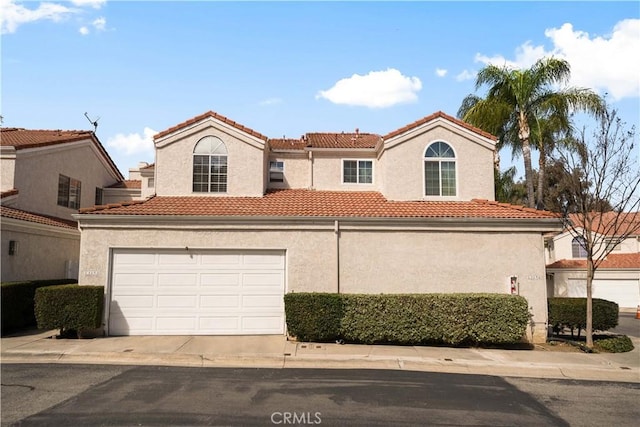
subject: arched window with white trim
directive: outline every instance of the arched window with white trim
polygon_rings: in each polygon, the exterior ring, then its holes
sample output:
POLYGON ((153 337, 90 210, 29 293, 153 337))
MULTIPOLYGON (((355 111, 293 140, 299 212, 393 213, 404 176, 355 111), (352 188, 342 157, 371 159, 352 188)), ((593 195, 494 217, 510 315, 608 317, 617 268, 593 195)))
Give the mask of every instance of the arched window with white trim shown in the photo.
POLYGON ((457 196, 456 171, 456 158, 455 153, 450 145, 442 141, 436 141, 428 146, 425 152, 424 163, 425 196, 457 196))
POLYGON ((227 190, 227 150, 223 141, 217 137, 211 136, 206 136, 196 143, 193 154, 193 192, 212 193, 225 193, 227 190))

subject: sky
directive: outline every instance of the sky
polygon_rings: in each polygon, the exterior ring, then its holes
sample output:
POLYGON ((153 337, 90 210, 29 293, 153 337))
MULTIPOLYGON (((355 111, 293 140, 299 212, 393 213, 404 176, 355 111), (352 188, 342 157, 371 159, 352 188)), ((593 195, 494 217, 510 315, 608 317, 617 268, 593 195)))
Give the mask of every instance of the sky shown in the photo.
MULTIPOLYGON (((92 122, 97 122, 96 134, 124 175, 141 161, 154 162, 153 135, 191 118, 211 110, 272 138, 298 138, 306 132, 365 132, 383 135, 440 110, 455 117, 465 95, 484 95, 483 88, 475 89, 475 73, 488 64, 525 68, 544 56, 565 58, 571 66, 571 86, 591 88, 603 96, 629 126, 640 124, 640 2, 451 1, 447 2, 305 2, 117 1, 113 0, 33 1, 0 0, 1 50, 1 126, 34 129, 93 130, 92 122)), ((514 163, 520 172, 522 160, 501 152, 503 169, 514 163)))

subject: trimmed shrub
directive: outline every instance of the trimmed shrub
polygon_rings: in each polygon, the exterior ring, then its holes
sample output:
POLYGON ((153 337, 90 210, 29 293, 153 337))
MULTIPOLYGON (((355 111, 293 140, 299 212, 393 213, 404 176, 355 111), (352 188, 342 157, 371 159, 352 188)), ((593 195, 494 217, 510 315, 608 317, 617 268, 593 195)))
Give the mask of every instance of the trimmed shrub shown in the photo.
MULTIPOLYGON (((548 308, 549 324, 556 331, 566 328, 578 330, 578 335, 580 335, 580 330, 586 329, 586 298, 557 298, 548 298, 548 308)), ((592 298, 593 330, 605 331, 618 325, 619 308, 617 303, 601 299, 592 298)))
POLYGON ((340 324, 343 314, 343 304, 342 300, 338 294, 315 293, 289 293, 284 296, 285 306, 285 311, 289 333, 294 336, 303 341, 318 341, 323 342, 336 340, 340 334, 340 324))
POLYGON ((42 288, 37 289, 35 297, 35 312, 38 329, 48 329, 59 328, 62 336, 65 331, 74 330, 79 332, 84 329, 95 329, 101 327, 104 301, 104 286, 61 285, 42 288))
POLYGON ((594 345, 597 349, 612 353, 619 353, 632 351, 634 349, 634 345, 629 337, 625 335, 611 337, 594 339, 594 345))
POLYGON ((392 294, 388 295, 299 293, 285 295, 285 307, 289 332, 302 341, 329 341, 338 337, 356 343, 431 344, 467 345, 519 343, 522 339, 529 321, 528 303, 523 297, 500 294, 392 294), (316 304, 319 300, 333 308, 328 319, 323 316, 316 304), (289 317, 290 312, 296 313, 294 317, 289 317))
POLYGON ((43 287, 66 284, 77 283, 76 279, 58 279, 56 280, 41 280, 14 282, 5 282, 0 284, 1 316, 2 325, 1 330, 2 335, 24 328, 37 326, 34 311, 34 300, 36 289, 43 287))

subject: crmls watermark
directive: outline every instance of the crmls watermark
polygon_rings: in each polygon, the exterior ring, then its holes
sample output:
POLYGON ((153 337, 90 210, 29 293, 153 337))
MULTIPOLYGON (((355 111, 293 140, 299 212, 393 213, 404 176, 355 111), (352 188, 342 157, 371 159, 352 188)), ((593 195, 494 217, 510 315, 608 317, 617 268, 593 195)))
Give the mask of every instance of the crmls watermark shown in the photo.
POLYGON ((322 423, 321 416, 321 412, 300 412, 302 413, 294 412, 275 412, 271 414, 271 423, 278 425, 309 425, 320 424, 322 423))

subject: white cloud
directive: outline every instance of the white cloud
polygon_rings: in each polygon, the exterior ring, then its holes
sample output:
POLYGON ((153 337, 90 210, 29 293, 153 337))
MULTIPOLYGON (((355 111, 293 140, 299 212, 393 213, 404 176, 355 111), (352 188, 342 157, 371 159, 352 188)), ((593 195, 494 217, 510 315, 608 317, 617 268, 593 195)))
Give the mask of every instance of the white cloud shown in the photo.
POLYGON ((262 101, 258 104, 264 106, 281 104, 284 101, 280 98, 274 97, 273 98, 269 98, 262 101))
POLYGON ((79 29, 80 34, 84 35, 88 35, 90 31, 89 30, 86 26, 84 26, 79 29))
POLYGON ((414 102, 418 99, 416 93, 422 89, 422 84, 419 78, 403 76, 400 71, 391 68, 384 71, 371 71, 365 76, 354 74, 349 78, 341 79, 331 88, 325 91, 319 91, 315 99, 324 98, 336 104, 340 104, 356 106, 364 106, 372 108, 383 108, 402 103, 414 102))
POLYGON ((448 70, 439 68, 436 68, 435 73, 438 77, 443 77, 447 75, 448 70))
POLYGON ((126 155, 139 154, 141 153, 152 154, 154 150, 153 136, 158 133, 158 132, 148 127, 145 127, 142 135, 138 133, 133 133, 126 135, 122 134, 118 134, 112 137, 107 140, 107 146, 125 154, 126 155))
POLYGON ((104 17, 100 17, 93 21, 92 24, 95 29, 99 31, 105 31, 106 27, 106 20, 104 17))
POLYGON ((36 9, 29 9, 17 3, 13 0, 0 0, 0 30, 2 34, 14 33, 20 25, 27 23, 43 20, 50 20, 55 22, 59 22, 72 14, 77 13, 76 9, 66 7, 60 4, 41 2, 36 9))
POLYGON ((553 56, 567 60, 571 67, 571 85, 596 89, 601 92, 608 92, 614 100, 630 97, 640 97, 640 91, 640 19, 626 19, 615 24, 611 33, 605 36, 590 35, 586 32, 574 29, 572 24, 566 23, 559 28, 553 28, 545 30, 545 36, 551 40, 553 47, 548 51, 542 46, 532 46, 529 41, 517 48, 515 60, 509 60, 499 55, 491 57, 480 54, 476 54, 476 62, 501 66, 505 65, 518 68, 530 67, 536 60, 546 56, 553 56))
POLYGON ((102 8, 101 7, 105 4, 106 4, 107 0, 71 0, 71 1, 74 5, 83 7, 85 6, 92 7, 96 9, 102 8))
POLYGON ((465 69, 455 77, 456 81, 460 81, 458 82, 474 79, 476 75, 476 73, 465 69))

